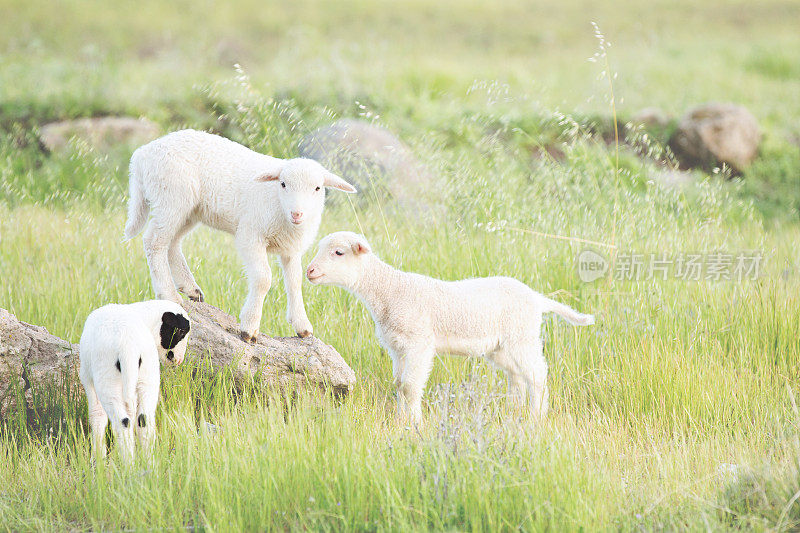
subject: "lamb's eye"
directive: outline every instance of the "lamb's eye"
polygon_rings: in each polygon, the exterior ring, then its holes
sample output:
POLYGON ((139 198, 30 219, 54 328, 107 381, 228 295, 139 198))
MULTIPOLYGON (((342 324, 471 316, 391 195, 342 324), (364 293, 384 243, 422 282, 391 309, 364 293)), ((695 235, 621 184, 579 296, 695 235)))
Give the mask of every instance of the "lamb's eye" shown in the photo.
POLYGON ((335 253, 337 256, 342 256, 345 254, 342 251, 338 250, 336 250, 335 253))
POLYGON ((286 186, 285 182, 281 182, 281 184, 282 188, 286 188, 286 186))
POLYGON ((316 191, 320 191, 321 189, 321 187, 317 186, 315 190, 316 191))

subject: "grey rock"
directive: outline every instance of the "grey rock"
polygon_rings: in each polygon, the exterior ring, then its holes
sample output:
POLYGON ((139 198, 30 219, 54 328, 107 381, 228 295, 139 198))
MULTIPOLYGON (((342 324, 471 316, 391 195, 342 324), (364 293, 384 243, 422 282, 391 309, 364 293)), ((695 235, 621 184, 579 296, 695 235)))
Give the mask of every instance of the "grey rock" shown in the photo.
POLYGON ((50 334, 42 327, 28 324, 20 321, 5 309, 0 309, 0 419, 20 408, 19 400, 24 399, 26 411, 34 410, 32 386, 39 385, 50 385, 60 388, 66 386, 77 387, 78 346, 50 334))
POLYGON ((349 394, 355 383, 355 374, 335 349, 315 337, 301 338, 297 337, 275 338, 260 334, 254 345, 240 340, 240 326, 232 316, 204 302, 185 301, 184 306, 190 317, 192 326, 187 357, 183 364, 201 364, 207 360, 215 370, 230 369, 237 384, 253 383, 285 390, 292 388, 296 390, 331 389, 338 395, 349 394))
POLYGON ((370 198, 378 194, 390 193, 395 199, 413 198, 430 179, 430 172, 415 156, 408 146, 389 131, 362 120, 350 119, 342 119, 328 126, 320 128, 304 137, 299 146, 300 156, 315 160, 354 184, 362 196, 370 198))
POLYGON ((117 117, 107 116, 100 117, 61 121, 46 124, 40 127, 40 138, 44 146, 51 152, 58 152, 63 151, 69 147, 69 141, 74 137, 84 141, 97 150, 105 151, 112 147, 119 145, 139 145, 144 144, 160 136, 160 128, 154 123, 145 119, 139 119, 131 117, 117 117))
POLYGON ((700 168, 708 171, 725 163, 736 173, 740 173, 754 160, 757 155, 761 137, 757 120, 749 111, 740 106, 729 104, 711 103, 692 109, 681 119, 675 132, 669 142, 669 146, 677 158, 682 168, 700 168))
POLYGON ((671 119, 664 111, 656 107, 647 107, 637 112, 631 119, 631 123, 634 125, 640 125, 646 128, 662 128, 667 126, 671 119))

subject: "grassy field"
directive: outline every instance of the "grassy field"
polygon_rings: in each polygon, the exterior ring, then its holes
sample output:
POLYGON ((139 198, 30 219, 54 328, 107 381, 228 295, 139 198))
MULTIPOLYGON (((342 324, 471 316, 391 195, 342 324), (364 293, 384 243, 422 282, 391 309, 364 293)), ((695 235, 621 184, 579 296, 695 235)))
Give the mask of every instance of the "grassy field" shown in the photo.
MULTIPOLYGON (((510 275, 599 319, 592 328, 575 328, 555 319, 547 321, 545 353, 550 365, 551 415, 539 427, 507 411, 504 380, 481 361, 438 359, 426 394, 424 426, 414 429, 395 423, 390 360, 378 344, 368 312, 339 288, 305 286, 306 305, 317 335, 338 350, 358 375, 356 390, 344 401, 303 397, 288 411, 278 397, 232 396, 224 377, 194 375, 186 368, 164 369, 155 456, 127 468, 115 460, 90 464, 83 398, 53 397, 34 421, 9 417, 0 432, 0 528, 11 530, 185 529, 462 530, 655 530, 797 529, 800 525, 800 364, 800 147, 800 5, 789 1, 637 2, 622 0, 601 4, 570 0, 556 7, 516 2, 295 2, 290 6, 244 0, 235 3, 143 2, 112 8, 98 2, 64 2, 44 8, 29 2, 3 1, 0 13, 0 307, 76 343, 88 312, 104 303, 137 301, 153 296, 140 239, 122 243, 129 145, 104 154, 78 142, 65 154, 44 154, 35 142, 38 125, 54 119, 122 113, 148 117, 169 131, 184 126, 213 129, 263 152, 292 157, 303 134, 338 117, 364 117, 394 129, 432 170, 425 200, 433 207, 422 214, 369 191, 365 200, 329 204, 320 234, 350 228, 366 235, 381 258, 401 268, 447 279, 492 275, 510 275), (642 107, 657 105, 674 117, 704 101, 733 101, 749 107, 764 128, 761 155, 739 180, 695 173, 695 183, 681 190, 660 186, 657 165, 600 140, 615 111, 624 122, 642 107), (575 261, 585 244, 542 236, 557 235, 617 246, 617 254, 758 253, 762 258, 758 279, 734 281, 659 279, 580 281, 575 261), (594 21, 612 45, 596 62, 586 61, 603 46, 590 23, 594 21), (542 146, 559 146, 564 160, 533 157, 542 146)), ((187 238, 185 253, 208 302, 237 315, 247 286, 230 236, 202 228, 187 238)), ((260 331, 290 336, 278 268, 260 331)))

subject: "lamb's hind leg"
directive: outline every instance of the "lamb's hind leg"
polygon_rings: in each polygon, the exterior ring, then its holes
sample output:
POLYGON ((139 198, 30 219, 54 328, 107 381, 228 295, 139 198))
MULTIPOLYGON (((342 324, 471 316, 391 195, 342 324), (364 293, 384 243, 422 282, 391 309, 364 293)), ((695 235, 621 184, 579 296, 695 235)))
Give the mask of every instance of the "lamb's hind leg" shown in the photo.
POLYGON ((90 433, 92 453, 96 460, 106 456, 105 434, 108 421, 108 417, 99 400, 94 387, 91 381, 82 379, 82 381, 87 398, 88 408, 88 420, 90 428, 90 433))
POLYGON ((165 223, 158 223, 155 218, 149 225, 143 238, 144 248, 151 276, 154 291, 158 299, 169 300, 181 304, 182 300, 174 285, 171 274, 169 262, 169 249, 175 236, 177 224, 165 223))
POLYGON ((174 282, 178 289, 193 301, 204 301, 204 294, 196 282, 190 270, 184 255, 183 256, 181 245, 183 238, 197 225, 197 221, 189 221, 177 232, 169 248, 168 254, 169 264, 174 282))
POLYGON ((149 455, 153 447, 155 435, 155 417, 158 400, 160 378, 159 373, 157 354, 154 354, 156 358, 151 358, 152 363, 145 371, 150 378, 145 382, 140 382, 137 386, 137 390, 138 398, 135 425, 135 431, 140 448, 149 455))
POLYGON ((541 340, 536 340, 530 345, 528 355, 533 375, 531 380, 527 381, 529 393, 532 403, 532 412, 537 418, 542 419, 546 416, 549 409, 549 392, 547 383, 548 367, 547 363, 543 355, 543 348, 541 340))
POLYGON ((527 399, 529 412, 537 419, 544 418, 548 411, 547 364, 542 354, 542 345, 540 340, 516 343, 511 347, 505 347, 500 349, 492 355, 491 361, 503 370, 507 376, 510 400, 518 407, 524 407, 527 399))
POLYGON ((109 393, 109 390, 104 390, 98 395, 102 400, 103 407, 107 414, 111 424, 115 439, 115 444, 124 461, 128 462, 132 460, 134 455, 134 429, 133 422, 130 418, 131 414, 119 394, 109 393))

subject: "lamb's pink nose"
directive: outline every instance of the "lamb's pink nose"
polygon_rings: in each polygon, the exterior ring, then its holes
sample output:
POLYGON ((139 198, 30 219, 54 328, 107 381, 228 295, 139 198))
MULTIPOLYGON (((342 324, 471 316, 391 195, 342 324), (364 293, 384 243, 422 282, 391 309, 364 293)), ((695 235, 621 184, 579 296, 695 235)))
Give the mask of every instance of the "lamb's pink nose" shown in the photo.
POLYGON ((313 282, 314 281, 322 277, 322 275, 314 265, 309 265, 309 266, 306 272, 306 276, 308 280, 313 282))
POLYGON ((296 223, 302 221, 303 215, 303 213, 299 211, 291 211, 292 221, 296 223))

